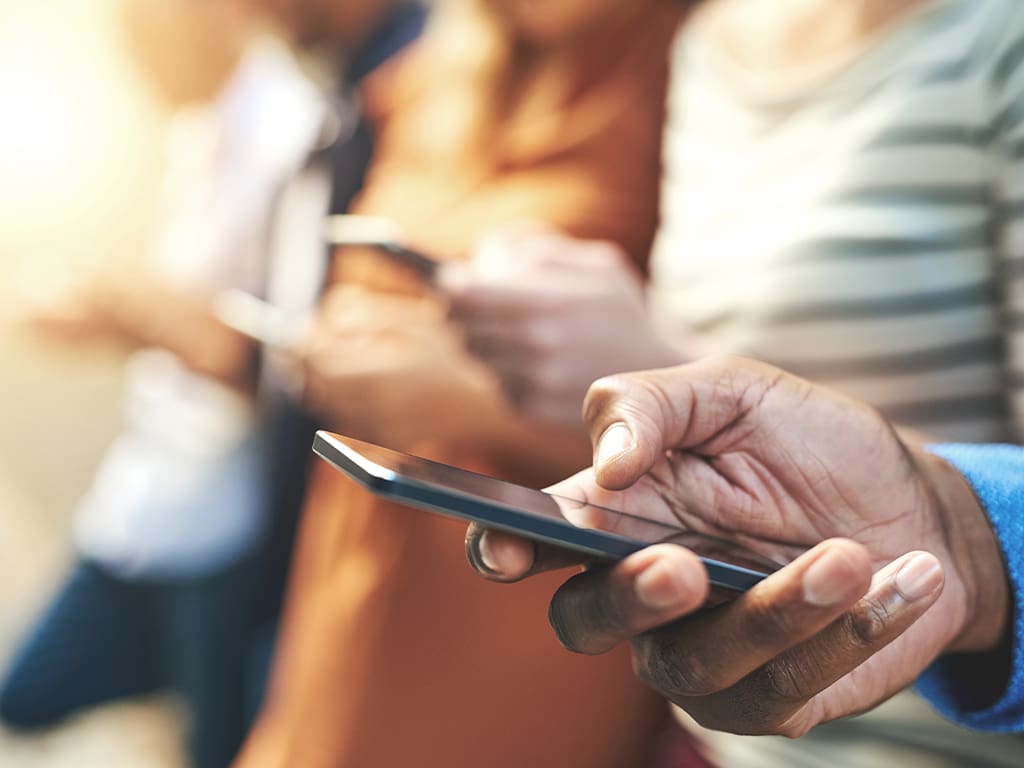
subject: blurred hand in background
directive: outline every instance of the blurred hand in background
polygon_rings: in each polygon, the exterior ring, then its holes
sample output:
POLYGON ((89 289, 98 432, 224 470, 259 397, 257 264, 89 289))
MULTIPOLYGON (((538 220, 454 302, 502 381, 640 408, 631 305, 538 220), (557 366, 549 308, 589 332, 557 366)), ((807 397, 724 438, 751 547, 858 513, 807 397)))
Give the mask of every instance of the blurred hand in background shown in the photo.
POLYGON ((554 232, 534 229, 491 236, 482 243, 472 264, 449 264, 441 274, 441 285, 450 303, 451 318, 463 327, 468 349, 497 373, 510 402, 529 418, 545 423, 579 428, 582 399, 593 381, 608 374, 672 365, 698 356, 704 350, 694 341, 675 347, 657 333, 648 318, 642 277, 618 247, 608 242, 578 240, 554 232))
POLYGON ((437 300, 427 297, 414 297, 370 291, 354 285, 340 285, 325 295, 312 330, 298 349, 295 363, 304 382, 306 404, 347 434, 392 446, 409 446, 429 435, 431 440, 457 439, 486 407, 489 381, 485 371, 464 351, 457 329, 450 324, 437 300))
POLYGON ((220 322, 213 308, 213 297, 202 292, 159 280, 145 272, 107 272, 84 275, 66 284, 62 290, 25 304, 24 323, 47 341, 70 346, 112 346, 126 352, 149 347, 167 349, 195 372, 239 388, 250 389, 254 384, 255 345, 251 340, 220 322))

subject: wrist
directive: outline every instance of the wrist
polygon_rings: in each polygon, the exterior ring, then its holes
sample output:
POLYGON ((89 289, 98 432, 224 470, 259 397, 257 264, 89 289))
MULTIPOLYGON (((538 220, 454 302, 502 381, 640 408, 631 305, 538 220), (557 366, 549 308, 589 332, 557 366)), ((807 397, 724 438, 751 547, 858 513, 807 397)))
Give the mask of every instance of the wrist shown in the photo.
POLYGON ((954 466, 941 457, 920 449, 911 449, 918 454, 916 463, 928 486, 930 501, 934 510, 962 590, 961 624, 945 651, 950 652, 977 653, 990 651, 1000 646, 1007 629, 1009 620, 1009 589, 1000 546, 984 508, 970 484, 954 466))

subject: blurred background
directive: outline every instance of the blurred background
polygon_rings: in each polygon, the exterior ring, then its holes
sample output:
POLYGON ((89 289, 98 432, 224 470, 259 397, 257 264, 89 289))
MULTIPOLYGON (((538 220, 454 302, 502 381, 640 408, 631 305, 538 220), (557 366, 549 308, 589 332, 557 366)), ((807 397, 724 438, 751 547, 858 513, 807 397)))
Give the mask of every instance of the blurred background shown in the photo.
MULTIPOLYGON (((116 430, 125 356, 116 349, 77 351, 64 345, 44 344, 24 328, 19 315, 26 296, 50 290, 72 269, 129 266, 140 260, 153 219, 163 163, 164 138, 170 115, 182 102, 212 95, 230 67, 231 43, 213 21, 206 3, 177 0, 0 0, 0 360, 0 598, 0 667, 5 666, 16 642, 66 573, 71 557, 71 513, 116 430)), ((40 765, 173 766, 185 764, 174 702, 158 699, 98 709, 42 736, 16 736, 0 729, 0 763, 8 768, 40 765)))
MULTIPOLYGON (((212 432, 192 428, 193 422, 187 424, 188 429, 152 429, 147 437, 170 435, 166 442, 187 442, 180 435, 189 435, 202 447, 209 442, 223 450, 224 465, 209 462, 212 486, 199 488, 217 492, 232 482, 222 482, 221 468, 232 468, 238 435, 260 448, 259 434, 253 423, 262 415, 236 406, 239 392, 231 388, 238 386, 241 373, 244 377, 259 379, 266 371, 260 369, 260 360, 237 353, 238 347, 218 346, 218 337, 195 332, 197 328, 212 328, 177 322, 187 311, 180 314, 165 311, 167 305, 203 314, 188 302, 195 297, 191 292, 161 294, 152 286, 133 281, 154 254, 155 234, 165 226, 164 236, 173 236, 174 226, 167 227, 168 200, 174 192, 182 205, 182 228, 187 229, 187 224, 213 224, 209 237, 193 241, 165 237, 163 251, 191 256, 200 255, 195 261, 203 263, 203 255, 209 257, 209 271, 190 275, 200 285, 203 282, 273 300, 271 289, 277 288, 272 267, 275 246, 288 256, 289 273, 302 272, 294 268, 297 262, 315 267, 300 275, 299 286, 284 286, 297 289, 299 301, 306 300, 308 305, 294 316, 301 317, 316 301, 321 286, 326 252, 317 228, 330 207, 336 213, 346 210, 347 202, 337 207, 338 190, 354 195, 356 187, 348 189, 349 176, 343 176, 344 184, 330 184, 338 168, 349 171, 358 165, 359 153, 369 153, 369 138, 361 145, 360 127, 361 100, 354 93, 356 73, 374 59, 377 67, 388 56, 394 55, 400 37, 411 30, 403 22, 374 44, 379 49, 362 61, 354 56, 339 71, 332 70, 329 62, 314 56, 312 49, 330 43, 321 53, 356 45, 356 39, 347 39, 344 33, 361 19, 365 33, 374 28, 372 9, 377 0, 354 0, 335 4, 334 24, 325 9, 331 4, 327 0, 0 0, 0 360, 2 360, 2 376, 0 376, 0 675, 7 669, 18 669, 11 656, 53 596, 63 585, 82 586, 69 575, 76 560, 73 521, 76 508, 96 474, 101 459, 124 425, 124 402, 130 402, 138 368, 129 369, 129 351, 114 344, 83 343, 71 336, 72 343, 53 343, 41 335, 39 322, 33 327, 29 317, 39 318, 38 307, 59 303, 54 297, 73 294, 75 280, 101 273, 104 279, 114 276, 124 279, 119 286, 116 282, 101 286, 103 290, 122 291, 121 304, 131 304, 131 299, 137 299, 132 308, 142 315, 156 315, 159 338, 162 334, 172 339, 165 346, 176 353, 183 337, 200 347, 190 365, 229 391, 231 398, 220 393, 215 398, 212 392, 190 388, 196 382, 178 376, 172 379, 172 385, 183 381, 182 392, 169 391, 170 395, 181 394, 180 400, 196 399, 210 408, 218 418, 203 422, 197 406, 194 412, 166 409, 166 422, 177 427, 182 413, 212 432), (288 49, 267 29, 265 20, 259 20, 257 14, 271 15, 286 30, 292 47, 288 49), (206 345, 224 358, 224 371, 207 371, 196 360, 208 362, 206 345), (209 186, 181 184, 181 182, 198 181, 203 171, 210 171, 209 186), (221 195, 225 205, 222 208, 206 205, 221 195), (252 271, 258 271, 263 281, 252 281, 252 271), (210 129, 191 133, 181 127, 210 129), (186 193, 206 188, 206 195, 186 193), (265 254, 251 246, 259 241, 265 254), (221 408, 223 402, 231 403, 231 408, 221 408), (384 47, 393 47, 382 57, 384 47), (160 297, 162 301, 148 300, 148 297, 160 297), (186 215, 196 213, 194 222, 186 215), (189 173, 194 173, 198 179, 190 179, 189 173), (298 231, 307 237, 294 237, 298 231), (188 118, 200 119, 189 123, 188 118)), ((600 225, 594 224, 594 233, 606 238, 603 226, 607 222, 606 206, 621 206, 625 200, 642 215, 623 216, 638 229, 627 233, 615 230, 612 233, 623 240, 622 246, 631 245, 646 256, 647 245, 640 245, 654 233, 658 143, 654 139, 660 135, 660 117, 664 103, 664 84, 652 89, 645 64, 646 57, 662 56, 657 62, 658 72, 664 66, 664 52, 653 46, 635 61, 632 55, 623 57, 629 77, 618 77, 617 71, 602 65, 580 80, 593 83, 580 93, 595 89, 603 76, 614 77, 609 93, 597 90, 614 108, 591 110, 591 100, 575 99, 575 89, 564 86, 573 81, 556 70, 550 79, 557 87, 550 88, 564 103, 552 113, 558 120, 579 121, 582 130, 551 131, 553 124, 544 111, 535 109, 535 101, 546 109, 549 79, 535 77, 528 54, 533 49, 529 46, 510 46, 507 57, 492 43, 497 38, 468 36, 485 30, 456 24, 462 19, 455 13, 449 20, 449 35, 461 36, 451 62, 438 55, 438 77, 424 78, 421 87, 433 86, 434 80, 444 85, 444 98, 430 102, 421 115, 418 100, 410 113, 414 118, 457 118, 455 121, 427 122, 428 129, 395 133, 411 145, 409 158, 427 160, 422 179, 410 172, 411 179, 384 179, 394 185, 383 184, 385 191, 373 204, 395 216, 399 200, 416 199, 421 189, 432 190, 437 181, 449 182, 450 156, 465 164, 469 178, 476 184, 480 167, 489 167, 489 151, 501 160, 503 152, 510 152, 515 162, 521 137, 529 137, 539 124, 537 143, 553 142, 557 152, 539 151, 539 158, 523 161, 530 174, 536 174, 538 189, 553 190, 553 201, 566 197, 564 217, 581 228, 588 215, 600 220, 600 225), (629 110, 638 110, 640 120, 649 122, 651 141, 635 141, 634 136, 641 135, 630 128, 630 141, 619 141, 611 131, 622 128, 618 122, 603 115, 621 114, 619 94, 629 110), (551 184, 547 174, 554 171, 565 175, 566 179, 605 179, 604 170, 629 175, 628 184, 617 180, 593 185, 602 195, 576 195, 571 184, 551 184), (517 109, 508 111, 515 119, 497 119, 488 112, 506 108, 503 98, 493 98, 493 82, 519 87, 527 97, 507 100, 517 109), (633 152, 634 145, 649 146, 650 163, 638 162, 631 156, 629 162, 605 162, 604 153, 633 152), (567 174, 562 165, 563 140, 576 148, 565 155, 580 163, 581 173, 571 166, 567 174), (451 66, 458 76, 463 66, 472 77, 452 78, 445 68, 451 66), (655 112, 635 97, 635 93, 657 104, 655 112), (536 84, 544 98, 535 98, 531 89, 522 84, 536 84), (649 190, 649 199, 632 194, 632 189, 649 190), (526 62, 520 73, 521 62, 513 54, 519 50, 526 62), (592 177, 590 164, 603 172, 592 177), (487 146, 476 147, 474 136, 487 146), (590 120, 599 123, 592 131, 590 120), (483 129, 492 130, 499 141, 483 129), (465 122, 465 133, 460 130, 460 123, 465 122), (470 40, 478 45, 465 45, 470 40), (615 93, 622 86, 622 94, 615 93)), ((113 705, 87 709, 85 714, 58 719, 58 726, 32 731, 31 729, 17 732, 0 727, 0 768, 104 766, 104 768, 146 766, 147 768, 183 767, 189 763, 185 739, 200 728, 189 728, 182 701, 171 695, 136 696, 113 705)), ((985 362, 984 372, 992 373, 992 383, 983 375, 979 381, 961 374, 956 367, 943 361, 937 370, 932 399, 904 401, 889 391, 890 379, 912 389, 912 397, 923 397, 918 372, 909 376, 874 372, 874 348, 892 354, 893 344, 904 345, 902 323, 919 324, 921 319, 914 312, 919 310, 899 311, 890 316, 887 309, 878 310, 881 316, 854 314, 859 318, 849 326, 837 326, 837 339, 856 339, 865 356, 857 362, 863 369, 849 368, 850 361, 842 358, 839 371, 857 371, 821 380, 872 402, 872 397, 885 401, 872 403, 882 407, 888 401, 905 408, 907 413, 919 413, 908 406, 931 406, 920 411, 936 415, 937 425, 951 427, 943 421, 946 413, 938 414, 935 403, 942 400, 934 392, 943 392, 947 374, 949 391, 961 392, 961 387, 982 387, 986 409, 992 402, 993 420, 1002 435, 1002 356, 985 362)), ((744 292, 722 292, 717 286, 720 279, 706 265, 697 265, 693 276, 684 269, 668 279, 669 285, 663 287, 671 299, 681 287, 686 286, 687 296, 701 297, 693 306, 707 308, 709 317, 734 317, 738 329, 734 339, 729 324, 723 324, 720 337, 694 338, 694 349, 701 355, 703 348, 739 349, 775 361, 778 348, 770 324, 762 335, 763 306, 771 310, 774 305, 761 302, 778 299, 782 317, 790 308, 788 291, 795 291, 785 280, 746 280, 757 289, 749 295, 744 292), (779 285, 778 297, 765 298, 758 294, 762 287, 779 285)), ((936 755, 950 753, 954 744, 979 753, 986 751, 982 741, 994 744, 993 753, 1004 749, 988 736, 973 743, 947 726, 930 724, 925 714, 911 711, 907 718, 890 708, 877 721, 864 721, 866 725, 827 734, 817 749, 829 755, 841 752, 853 756, 853 751, 838 749, 836 744, 855 742, 866 750, 880 749, 879 756, 866 758, 864 764, 906 765, 910 759, 902 753, 911 750, 919 751, 922 765, 938 765, 936 755), (890 750, 899 751, 895 758, 890 750), (913 738, 906 738, 915 729, 913 738), (881 727, 887 721, 890 728, 881 727)), ((431 229, 440 245, 434 251, 456 253, 477 237, 477 230, 521 220, 536 220, 538 217, 529 213, 543 206, 544 219, 552 217, 552 225, 562 226, 554 212, 559 206, 549 205, 547 197, 532 199, 520 209, 517 199, 521 195, 517 173, 510 174, 510 179, 502 179, 502 162, 494 162, 494 178, 485 183, 495 185, 489 192, 468 204, 460 201, 460 175, 452 185, 455 206, 466 206, 462 214, 453 216, 443 227, 431 219, 432 206, 447 206, 445 195, 423 206, 410 206, 412 220, 421 219, 420 226, 431 229)), ((582 18, 591 11, 600 15, 617 4, 597 0, 561 0, 491 3, 507 9, 501 18, 510 42, 513 28, 516 35, 538 45, 556 46, 559 41, 576 41, 571 33, 584 29, 575 27, 572 18, 579 15, 582 18)), ((667 231, 691 232, 687 224, 692 216, 704 217, 707 210, 741 210, 755 214, 765 209, 748 201, 759 201, 758 195, 776 204, 777 179, 760 188, 754 185, 750 198, 735 198, 734 191, 748 182, 748 167, 733 162, 735 148, 727 142, 718 149, 717 134, 709 144, 714 150, 704 169, 716 182, 709 188, 721 190, 722 201, 705 198, 706 186, 701 188, 701 194, 692 196, 693 201, 700 201, 693 212, 685 202, 691 199, 681 194, 677 221, 667 231), (719 173, 722 167, 735 168, 735 181, 719 173), (725 166, 717 165, 719 158, 729 158, 725 166)), ((696 250, 690 250, 691 243, 666 240, 673 253, 695 254, 712 262, 721 256, 708 244, 732 244, 732 230, 743 231, 756 248, 735 248, 756 260, 736 263, 774 269, 774 262, 761 253, 762 241, 775 244, 776 251, 767 255, 783 261, 793 244, 777 232, 788 231, 786 222, 752 220, 753 227, 735 225, 730 215, 713 217, 729 230, 729 237, 723 237, 711 227, 712 236, 701 241, 703 229, 696 227, 696 250), (770 237, 758 237, 764 226, 770 237)), ((132 671, 109 634, 88 632, 89 628, 103 630, 101 621, 92 621, 94 607, 113 607, 115 601, 110 594, 123 595, 126 590, 103 595, 92 602, 85 601, 77 617, 80 623, 62 635, 70 639, 65 645, 57 645, 58 652, 89 647, 85 641, 90 634, 99 638, 98 646, 114 659, 114 665, 104 668, 98 665, 81 665, 88 668, 82 678, 117 678, 122 670, 132 671)), ((810 221, 808 214, 819 214, 822 201, 843 198, 845 185, 860 179, 860 173, 807 173, 805 177, 798 162, 795 177, 827 180, 822 189, 810 189, 808 201, 798 197, 798 205, 785 204, 791 210, 794 236, 810 221), (839 183, 838 192, 829 185, 839 183)), ((918 282, 927 287, 942 270, 923 260, 920 274, 897 271, 895 280, 888 273, 866 268, 861 281, 850 281, 851 301, 865 301, 865 306, 876 306, 864 298, 877 288, 891 289, 918 282)), ((146 544, 174 543, 174 526, 167 521, 180 523, 181 517, 175 517, 175 501, 163 493, 170 484, 150 483, 152 499, 142 496, 151 505, 168 509, 159 509, 157 516, 165 525, 148 525, 152 521, 136 516, 136 532, 140 523, 145 536, 135 537, 146 544)), ((838 342, 818 334, 817 319, 796 330, 807 335, 791 337, 807 340, 793 345, 802 349, 809 372, 820 371, 838 342), (819 359, 815 344, 822 344, 819 359)), ((888 203, 878 205, 879 227, 891 227, 893 222, 905 218, 909 228, 881 241, 888 248, 901 239, 920 247, 921 242, 931 242, 917 228, 919 225, 915 217, 900 217, 887 210, 888 203)), ((942 349, 943 335, 949 330, 939 324, 925 328, 912 324, 913 333, 906 332, 905 353, 942 349)), ((238 602, 240 614, 250 609, 226 587, 223 591, 207 590, 214 593, 202 617, 217 630, 217 623, 210 618, 231 612, 223 608, 238 602)), ((338 654, 333 638, 304 650, 303 664, 315 665, 316 675, 298 675, 306 685, 309 679, 321 677, 323 654, 338 654)), ((59 670, 43 669, 51 674, 50 687, 28 685, 31 698, 43 689, 44 694, 30 700, 30 706, 63 684, 60 693, 74 692, 77 681, 59 670)), ((852 169, 863 154, 862 142, 875 137, 847 137, 845 132, 836 131, 842 149, 837 164, 849 163, 852 169)), ((927 168, 916 168, 916 162, 886 164, 886 173, 893 172, 902 184, 901 173, 916 184, 919 178, 931 179, 936 176, 930 160, 927 168)), ((621 300, 625 292, 638 288, 632 268, 606 281, 608 297, 621 300)), ((769 762, 761 740, 747 749, 735 739, 732 747, 745 763, 763 768, 769 762)), ((452 667, 431 663, 431 675, 451 674, 457 664, 459 674, 470 674, 473 665, 464 665, 463 646, 451 643, 452 667)), ((741 145, 741 153, 763 153, 772 169, 779 157, 790 163, 787 153, 776 153, 769 131, 763 146, 752 139, 752 146, 741 145)), ((598 332, 594 338, 602 338, 603 352, 611 355, 611 361, 595 362, 610 367, 599 370, 588 368, 582 374, 586 383, 622 365, 621 359, 607 349, 613 349, 598 332)), ((183 455, 184 470, 207 467, 207 456, 202 451, 191 451, 195 446, 170 446, 183 455)), ((671 139, 681 146, 701 146, 708 138, 699 132, 713 129, 697 124, 671 139)), ((670 22, 651 36, 667 45, 684 3, 665 7, 670 22)), ((301 492, 309 445, 308 435, 296 441, 299 460, 293 484, 301 492)), ((806 752, 800 757, 792 755, 790 742, 779 748, 776 765, 807 764, 817 758, 806 752)), ((966 261, 978 274, 990 274, 996 255, 972 250, 976 265, 966 261)), ((687 316, 686 312, 668 319, 674 331, 700 327, 700 315, 687 316)), ((925 38, 932 34, 924 12, 921 27, 910 31, 921 36, 918 47, 908 46, 910 57, 928 49, 925 38)), ((823 269, 817 285, 812 282, 811 288, 833 298, 836 281, 823 269)), ((109 506, 130 508, 134 500, 131 493, 121 494, 121 485, 114 483, 116 491, 107 501, 109 506)), ((971 441, 988 432, 959 431, 964 425, 955 422, 957 431, 936 431, 935 434, 971 441)), ((420 611, 387 619, 401 630, 421 621, 420 611)), ((221 536, 217 525, 196 525, 194 529, 186 529, 185 540, 209 540, 211 536, 199 535, 201 527, 212 528, 214 540, 221 536)), ((212 497, 220 513, 229 506, 245 507, 249 499, 241 496, 236 499, 212 497)), ((940 197, 923 221, 942 222, 948 214, 940 197)), ((742 764, 731 758, 728 740, 720 738, 715 748, 721 752, 723 766, 742 764)), ((178 580, 190 588, 192 582, 207 586, 208 572, 191 572, 178 580)), ((950 177, 957 177, 963 147, 955 147, 948 159, 950 177)), ((258 524, 244 530, 228 531, 227 539, 249 545, 245 538, 258 524)), ((313 722, 311 732, 317 736, 336 729, 329 721, 313 722)), ((827 68, 813 69, 814 77, 806 80, 816 82, 820 72, 830 73, 834 67, 833 51, 827 51, 827 68)), ((386 655, 388 644, 367 652, 371 663, 380 663, 386 655)), ((537 281, 530 287, 550 286, 541 270, 531 277, 524 269, 522 278, 537 281)), ((921 103, 908 97, 899 103, 900 109, 911 113, 922 108, 921 103)), ((280 529, 269 529, 268 541, 280 540, 282 547, 289 552, 291 539, 278 536, 280 529)), ((821 232, 813 228, 811 243, 830 243, 827 226, 821 232)), ((118 545, 118 525, 98 525, 107 532, 115 531, 103 544, 118 545)), ((1019 749, 1014 741, 1004 751, 1009 756, 1006 764, 1017 764, 1019 749)), ((169 465, 168 475, 180 469, 174 462, 152 461, 140 470, 153 471, 153 465, 169 465)), ((135 422, 146 421, 138 415, 163 415, 159 407, 134 411, 135 422)), ((338 691, 332 689, 331 675, 326 675, 325 700, 337 700, 338 691)), ((822 146, 835 149, 828 126, 820 129, 822 146)), ((246 589, 260 591, 263 580, 255 578, 252 572, 242 574, 251 584, 246 589)), ((979 315, 986 324, 1002 307, 989 305, 979 315)), ((115 318, 132 331, 145 324, 131 322, 130 313, 115 318)), ((234 639, 225 633, 216 649, 242 647, 242 644, 232 645, 234 639)), ((928 418, 922 417, 922 423, 908 423, 913 428, 933 434, 928 418)), ((412 358, 419 359, 419 336, 410 334, 412 358)), ((373 561, 390 562, 391 554, 368 550, 373 561)), ((893 269, 901 270, 905 261, 883 259, 868 260, 871 264, 896 263, 893 269)), ((971 413, 982 395, 963 395, 971 413)), ((160 453, 168 445, 154 444, 154 452, 148 458, 162 460, 166 455, 160 453)), ((123 610, 121 614, 143 614, 146 619, 160 610, 123 610)), ((816 157, 807 153, 803 139, 794 144, 801 150, 792 157, 816 157)), ((491 712, 474 699, 470 704, 474 714, 491 712)), ((579 415, 579 401, 568 410, 572 426, 579 415)), ((118 302, 96 301, 97 315, 118 302)), ((491 719, 510 734, 519 734, 500 718, 491 719)), ((545 626, 536 627, 544 633, 545 642, 552 643, 552 653, 558 651, 545 626)), ((616 327, 615 333, 632 348, 632 337, 616 327)), ((714 79, 708 84, 692 86, 698 94, 702 87, 717 93, 714 79)), ((700 184, 708 179, 683 173, 688 183, 700 184)), ((227 582, 233 580, 233 563, 222 567, 227 582)), ((167 611, 179 604, 164 592, 153 591, 172 606, 167 611)), ((150 608, 146 598, 127 602, 134 607, 150 608)), ((963 245, 951 242, 947 250, 938 249, 945 257, 963 245)), ((638 333, 653 333, 644 319, 636 327, 638 333)), ((453 42, 451 38, 440 37, 435 52, 445 50, 444 44, 453 42)), ((447 707, 436 707, 436 717, 452 717, 447 707)), ((221 676, 197 674, 196 679, 219 682, 221 676)), ((147 370, 151 378, 164 378, 165 369, 147 370)), ((517 634, 500 639, 522 648, 517 634)), ((186 655, 189 644, 172 634, 173 643, 182 646, 186 655)), ((461 576, 453 579, 471 579, 461 562, 457 563, 461 576)), ((805 64, 779 68, 786 73, 798 72, 805 64)), ((571 49, 581 56, 589 52, 590 44, 571 49)), ((521 389, 520 370, 511 378, 517 391, 521 389)), ((892 297, 883 295, 877 306, 891 306, 892 297)), ((955 231, 939 225, 936 230, 951 238, 955 231)), ((143 638, 138 645, 146 645, 151 639, 136 631, 131 637, 143 638)), ((987 350, 992 330, 985 326, 983 339, 987 350)), ((363 657, 359 648, 352 651, 353 666, 363 657)), ((642 43, 647 37, 625 38, 631 46, 642 43)), ((239 471, 241 480, 264 479, 263 475, 243 476, 245 471, 239 471)), ((829 13, 843 4, 818 4, 829 13)), ((843 231, 837 241, 858 243, 843 231)), ((416 635, 398 630, 392 634, 399 639, 416 635)), ((547 676, 545 682, 553 687, 562 678, 547 676)), ((604 295, 599 292, 583 295, 602 302, 604 295)), ((395 421, 406 421, 400 411, 391 409, 395 421)), ((893 9, 920 3, 911 1, 892 4, 893 9)), ((258 559, 257 577, 264 577, 266 570, 258 559)), ((811 293, 803 283, 795 283, 802 295, 811 293)), ((955 755, 945 764, 966 765, 955 755)), ((533 138, 521 142, 530 155, 533 138)), ((986 212, 967 209, 970 216, 987 216, 986 212)), ((586 59, 571 62, 583 72, 586 59)), ((809 749, 806 740, 795 746, 796 751, 809 749)), ((261 647, 267 660, 270 654, 270 642, 261 647)), ((494 691, 493 707, 500 693, 504 695, 500 685, 494 691)), ((594 61, 603 62, 605 49, 602 47, 594 61)), ((142 338, 155 329, 147 326, 138 335, 142 338)), ((414 738, 407 745, 409 749, 421 748, 414 738)), ((238 552, 226 551, 222 559, 229 560, 238 552)), ((208 555, 205 551, 191 553, 199 560, 208 555)), ((473 613, 467 606, 450 597, 461 609, 473 613)), ((461 532, 453 541, 461 552, 461 532)), ((856 51, 871 50, 858 44, 849 48, 856 51)), ((620 8, 640 0, 621 0, 620 8)), ((151 474, 129 488, 135 491, 151 474)), ((787 189, 792 177, 780 176, 787 189)), ((170 560, 181 554, 170 547, 170 560)), ((610 323, 617 323, 614 313, 607 313, 610 323)), ((946 3, 926 4, 940 10, 946 3)), ((670 181, 674 179, 671 166, 666 169, 670 181)), ((324 739, 309 738, 318 747, 324 739)), ((766 3, 769 15, 778 11, 766 3)), ((463 733, 458 734, 459 748, 462 749, 463 733)), ((903 113, 886 118, 903 120, 903 113)), ((198 723, 209 723, 209 719, 196 717, 198 723)), ((299 504, 280 506, 300 510, 299 504)), ((435 687, 421 685, 433 695, 435 687)), ((437 594, 460 594, 436 589, 437 594)), ((971 153, 981 153, 976 146, 969 147, 971 153)), ((932 157, 921 152, 912 158, 932 157)), ((988 168, 992 164, 979 162, 978 167, 988 168)), ((922 200, 931 201, 925 188, 922 200)), ((301 685, 296 696, 306 696, 301 685)), ((949 3, 950 8, 958 12, 958 4, 949 3)), ((275 440, 287 449, 287 440, 275 440)), ((247 487, 265 487, 252 481, 247 487)), ((255 516, 257 504, 248 504, 255 516)), ((886 175, 886 183, 899 186, 886 175)), ((543 715, 542 711, 530 712, 530 716, 543 715)), ((795 240, 802 248, 806 247, 802 239, 795 240)), ((262 529, 256 530, 254 537, 262 536, 262 529)), ((211 654, 211 658, 223 660, 223 656, 211 654)), ((400 365, 395 370, 406 378, 400 365)), ((474 619, 479 625, 483 611, 474 619)), ((244 692, 260 694, 259 688, 244 692)), ((635 299, 632 293, 625 296, 631 302, 635 299)), ((139 466, 127 466, 128 470, 139 470, 139 466)), ((193 501, 183 492, 183 501, 193 501)), ((374 544, 384 550, 389 544, 374 544)), ((816 44, 827 37, 816 36, 816 44)), ((964 329, 956 328, 957 339, 964 329)), ((302 417, 302 414, 285 414, 291 417, 302 417)), ((653 705, 660 714, 660 702, 653 705)), ((243 655, 231 653, 232 660, 243 655)), ((406 159, 401 151, 394 156, 406 159)), ((804 189, 801 184, 793 184, 794 188, 804 189)), ((219 514, 218 521, 230 516, 219 514)), ((194 512, 202 508, 191 504, 194 512)), ((926 299, 934 294, 921 293, 926 299)), ((422 25, 422 17, 413 26, 422 25)), ((816 102, 807 101, 816 110, 816 102)), ((561 61, 560 55, 549 60, 561 61)), ((101 297, 105 295, 102 290, 95 294, 101 297)), ((216 722, 209 729, 218 730, 216 722)), ((595 35, 598 44, 604 39, 595 35)), ((515 702, 508 704, 511 713, 515 702)), ((976 135, 965 130, 965 136, 976 135)), ((132 455, 144 452, 122 452, 132 455)), ((485 643, 474 643, 488 649, 485 643)), ((323 708, 325 712, 333 712, 331 708, 323 708)), ((865 103, 872 105, 865 94, 865 103)), ((749 105, 740 104, 742 111, 749 105)), ((801 88, 806 84, 801 76, 801 88)), ((521 187, 532 190, 530 184, 521 187)), ((128 576, 122 582, 132 582, 128 576)), ((373 680, 373 675, 367 675, 367 680, 373 680)), ((531 689, 528 695, 537 696, 531 689)), ((583 388, 575 396, 582 396, 583 388)))

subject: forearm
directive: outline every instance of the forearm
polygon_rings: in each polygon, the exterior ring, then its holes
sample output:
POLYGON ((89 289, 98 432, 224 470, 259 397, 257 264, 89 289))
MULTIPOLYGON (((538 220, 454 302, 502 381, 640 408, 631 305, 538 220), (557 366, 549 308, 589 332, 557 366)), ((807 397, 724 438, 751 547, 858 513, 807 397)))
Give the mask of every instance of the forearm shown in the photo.
POLYGON ((250 390, 254 386, 258 346, 249 339, 220 322, 213 311, 210 297, 189 295, 172 287, 153 283, 141 285, 138 290, 122 289, 106 309, 131 345, 138 347, 160 348, 172 353, 187 367, 200 374, 242 390, 250 390))
POLYGON ((247 338, 211 319, 207 324, 196 324, 191 333, 170 333, 154 341, 176 355, 187 367, 201 374, 243 391, 252 391, 255 387, 258 357, 258 346, 247 338))

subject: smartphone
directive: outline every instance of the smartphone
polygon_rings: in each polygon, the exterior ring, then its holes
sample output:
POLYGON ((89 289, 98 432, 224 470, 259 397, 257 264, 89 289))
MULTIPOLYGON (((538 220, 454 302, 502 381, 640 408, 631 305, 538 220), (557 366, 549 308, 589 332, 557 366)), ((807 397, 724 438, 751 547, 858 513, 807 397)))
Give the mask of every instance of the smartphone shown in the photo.
POLYGON ((668 541, 690 548, 701 558, 712 586, 733 595, 748 590, 781 566, 733 542, 529 488, 321 430, 315 436, 313 452, 379 496, 417 508, 481 524, 584 554, 596 560, 617 561, 651 544, 668 541))
POLYGON ((381 217, 345 214, 326 217, 325 238, 330 245, 345 246, 358 246, 380 250, 397 262, 411 269, 425 282, 430 285, 434 284, 440 261, 429 255, 405 245, 402 241, 402 235, 396 223, 389 219, 381 217))

